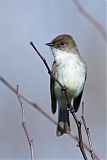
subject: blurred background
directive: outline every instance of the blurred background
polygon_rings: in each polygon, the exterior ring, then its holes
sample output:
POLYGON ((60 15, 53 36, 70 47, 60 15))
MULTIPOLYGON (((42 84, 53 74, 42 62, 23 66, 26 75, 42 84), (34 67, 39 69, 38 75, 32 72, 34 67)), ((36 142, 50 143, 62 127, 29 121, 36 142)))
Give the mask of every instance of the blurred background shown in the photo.
MULTIPOLYGON (((80 53, 86 62, 88 67, 88 75, 82 100, 85 102, 85 115, 88 126, 90 129, 93 146, 96 151, 103 159, 107 159, 106 154, 107 149, 106 144, 106 77, 106 42, 99 32, 96 27, 92 24, 80 13, 73 0, 32 0, 1 0, 0 3, 0 75, 7 79, 15 88, 18 83, 21 91, 31 98, 45 111, 57 121, 57 114, 52 115, 51 111, 50 102, 49 76, 45 67, 40 58, 36 54, 28 42, 33 41, 39 50, 46 59, 50 67, 51 67, 53 60, 53 56, 45 43, 49 42, 57 35, 65 33, 72 35, 77 43, 80 53)), ((70 159, 76 160, 83 159, 78 147, 76 147, 77 143, 73 139, 66 135, 59 138, 56 137, 56 127, 35 109, 26 103, 24 102, 25 113, 27 126, 34 141, 34 147, 36 158, 39 160, 44 159, 48 160, 55 159, 53 160, 70 159)), ((7 87, 0 83, 0 159, 30 159, 30 153, 28 143, 25 134, 21 125, 21 112, 20 105, 16 97, 7 87)), ((99 21, 106 30, 107 26, 106 21, 106 12, 107 0, 93 0, 81 0, 81 3, 85 9, 99 21)), ((70 116, 71 123, 73 132, 78 133, 72 116, 70 116)), ((78 113, 79 119, 81 115, 81 108, 78 113)), ((83 129, 84 140, 86 140, 85 134, 83 129)))

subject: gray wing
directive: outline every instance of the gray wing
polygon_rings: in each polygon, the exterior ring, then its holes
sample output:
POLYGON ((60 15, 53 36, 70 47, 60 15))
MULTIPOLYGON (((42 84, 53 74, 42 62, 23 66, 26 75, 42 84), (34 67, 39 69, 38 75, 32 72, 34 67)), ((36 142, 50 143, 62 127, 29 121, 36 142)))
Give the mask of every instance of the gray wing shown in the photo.
POLYGON ((51 100, 51 109, 53 114, 55 114, 57 106, 56 98, 55 95, 54 88, 55 82, 51 76, 50 78, 50 86, 51 100))
POLYGON ((74 99, 73 104, 73 105, 75 112, 77 112, 79 108, 82 96, 83 92, 83 89, 80 94, 74 99))
POLYGON ((82 91, 80 93, 73 101, 73 105, 75 112, 77 112, 79 108, 82 96, 83 92, 86 79, 87 75, 87 72, 85 78, 85 79, 82 91))

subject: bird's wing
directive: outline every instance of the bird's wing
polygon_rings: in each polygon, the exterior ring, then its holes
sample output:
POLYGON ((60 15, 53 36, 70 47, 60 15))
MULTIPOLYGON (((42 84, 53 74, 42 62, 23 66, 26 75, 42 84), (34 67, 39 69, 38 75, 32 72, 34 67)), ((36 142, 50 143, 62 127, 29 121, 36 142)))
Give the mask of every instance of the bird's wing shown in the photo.
POLYGON ((50 78, 50 86, 51 100, 51 109, 53 114, 55 114, 57 106, 56 98, 55 95, 54 88, 55 82, 51 76, 50 78))
POLYGON ((87 72, 85 78, 85 79, 82 91, 80 93, 73 101, 73 105, 75 112, 77 112, 79 108, 82 96, 83 92, 86 79, 87 75, 87 72))
POLYGON ((73 100, 73 105, 75 112, 77 112, 79 108, 82 96, 83 92, 83 89, 80 94, 73 100))

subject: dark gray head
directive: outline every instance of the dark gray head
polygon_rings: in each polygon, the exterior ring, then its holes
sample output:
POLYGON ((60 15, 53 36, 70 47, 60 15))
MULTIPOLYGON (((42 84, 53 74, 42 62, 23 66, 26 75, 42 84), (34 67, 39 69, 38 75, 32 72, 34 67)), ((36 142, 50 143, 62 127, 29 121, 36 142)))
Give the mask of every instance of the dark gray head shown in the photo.
POLYGON ((60 50, 68 52, 77 51, 78 51, 77 46, 72 36, 65 34, 61 35, 60 35, 53 39, 52 42, 45 44, 51 47, 53 47, 60 50))

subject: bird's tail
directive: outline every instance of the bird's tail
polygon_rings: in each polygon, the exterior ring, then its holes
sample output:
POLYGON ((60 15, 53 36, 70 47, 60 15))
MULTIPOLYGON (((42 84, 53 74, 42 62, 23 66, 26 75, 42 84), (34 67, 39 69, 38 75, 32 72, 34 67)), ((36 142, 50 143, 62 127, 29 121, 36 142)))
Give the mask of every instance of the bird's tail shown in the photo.
POLYGON ((68 112, 66 107, 64 108, 59 107, 58 123, 56 134, 57 136, 61 136, 65 133, 70 134, 70 127, 69 116, 69 112, 68 112))

